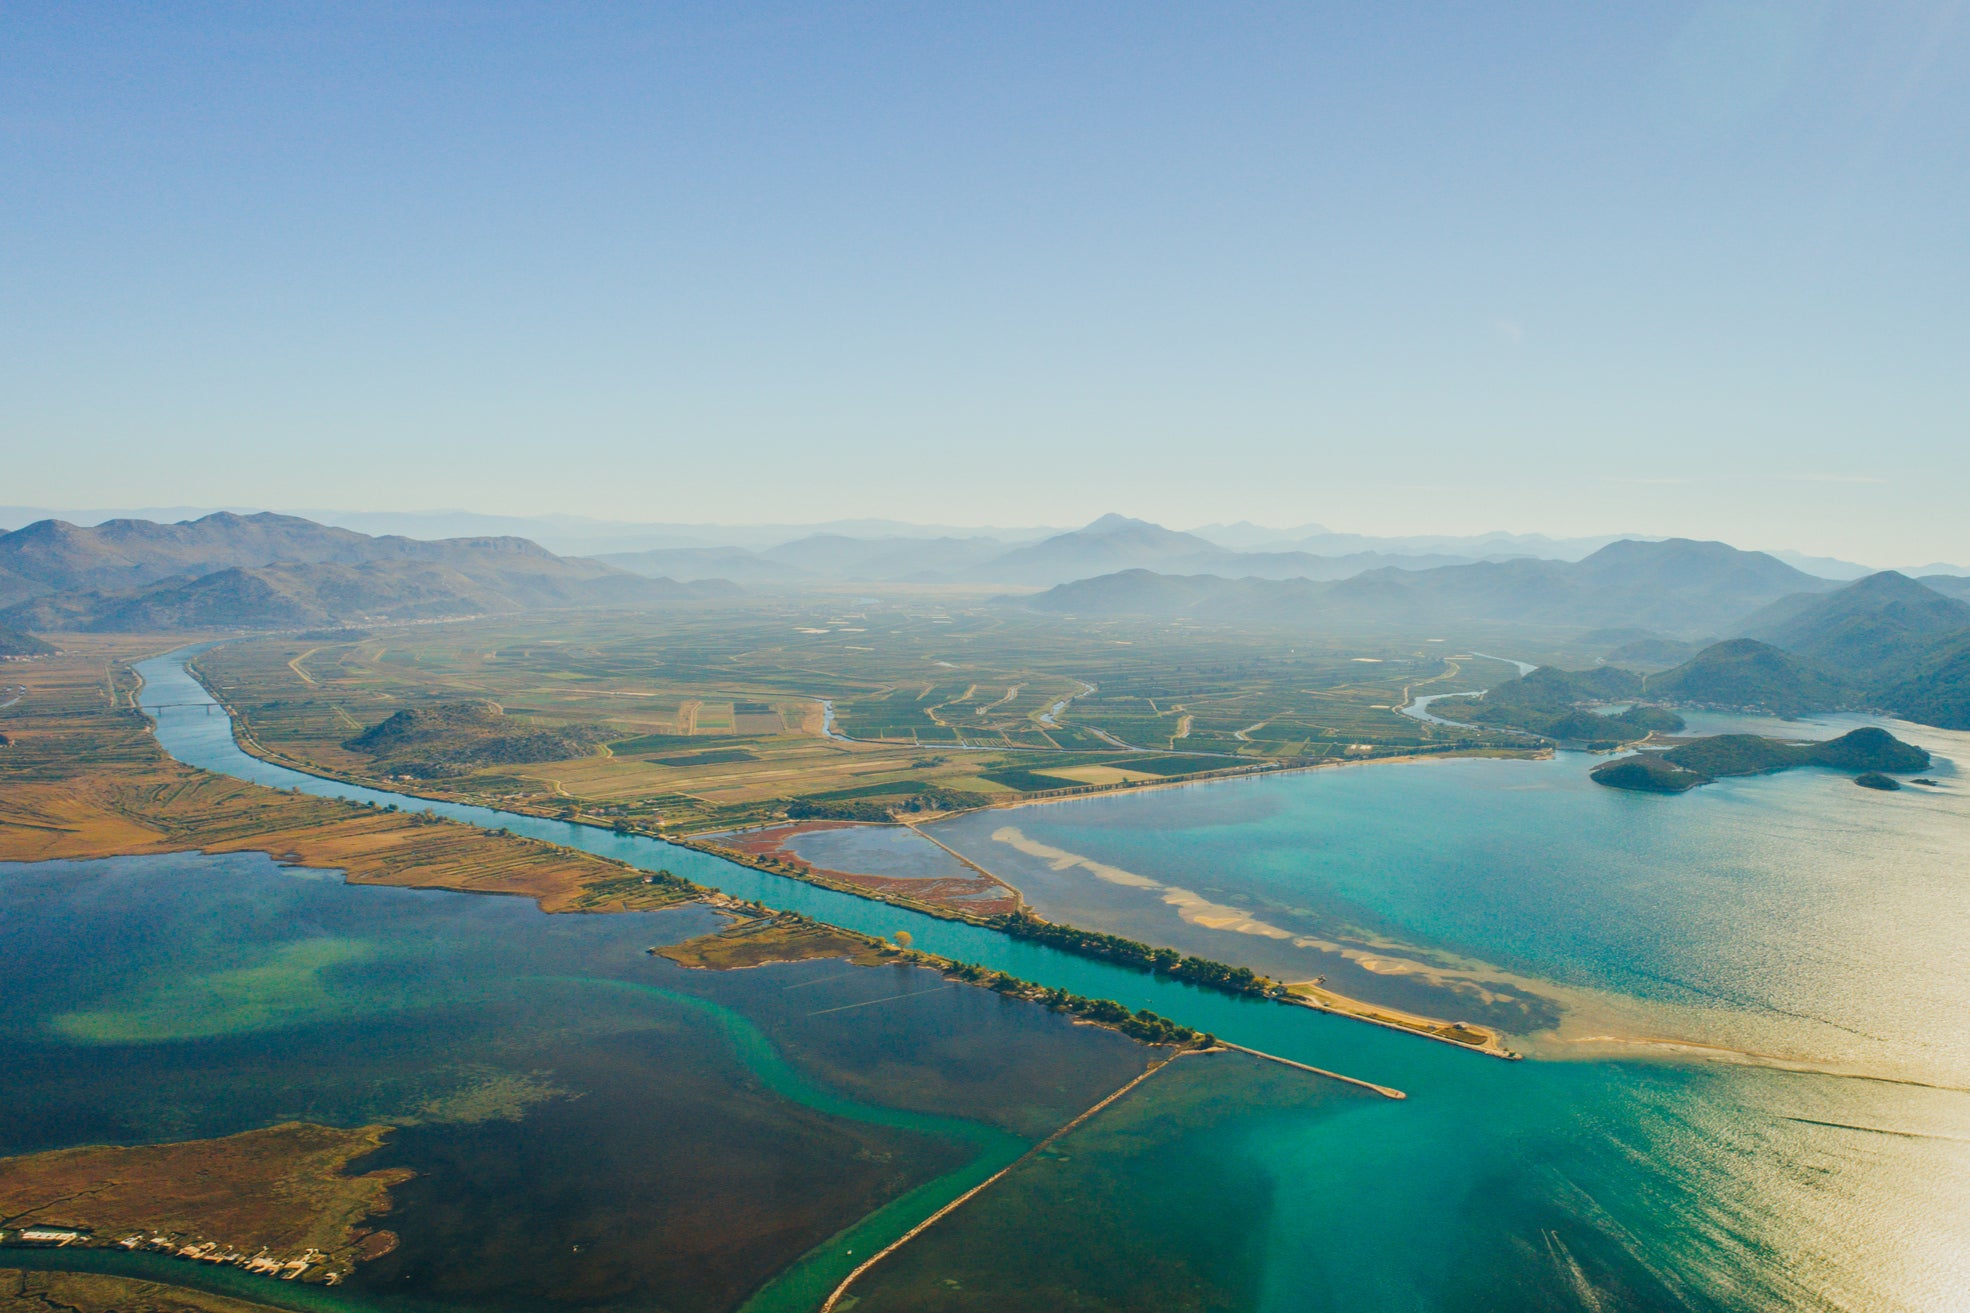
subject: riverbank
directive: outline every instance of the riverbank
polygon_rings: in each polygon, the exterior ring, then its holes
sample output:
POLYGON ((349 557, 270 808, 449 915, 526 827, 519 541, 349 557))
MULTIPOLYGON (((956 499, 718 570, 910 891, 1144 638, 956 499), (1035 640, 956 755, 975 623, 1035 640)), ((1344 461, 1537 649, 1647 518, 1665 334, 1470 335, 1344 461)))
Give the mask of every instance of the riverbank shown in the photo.
MULTIPOLYGON (((1281 1004, 1280 1011, 1308 1013, 1284 1000, 1238 991, 1228 994, 1161 978, 1154 973, 1012 939, 982 920, 934 907, 907 907, 854 890, 838 890, 683 842, 564 820, 549 820, 472 805, 433 801, 432 814, 482 828, 502 830, 616 860, 646 871, 682 866, 684 876, 736 898, 772 904, 842 928, 886 938, 902 927, 911 930, 921 951, 958 963, 980 963, 1017 981, 1060 980, 1073 984, 1065 992, 1079 997, 1119 999, 1134 1011, 1167 994, 1179 1006, 1145 1009, 1159 1016, 1218 1009, 1206 1001, 1215 995, 1244 1006, 1281 1004)), ((273 788, 296 788, 348 801, 387 804, 401 796, 274 765, 245 751, 233 736, 230 721, 200 714, 203 707, 216 704, 181 658, 157 658, 144 673, 171 686, 168 690, 145 684, 143 701, 156 718, 156 740, 181 761, 273 788)))
MULTIPOLYGON (((944 920, 966 923, 998 934, 992 916, 887 888, 878 890, 806 864, 796 864, 737 846, 718 843, 707 836, 652 835, 631 829, 630 834, 817 887, 944 920)), ((1278 992, 1233 991, 1283 1004, 1303 1006, 1494 1057, 1515 1056, 1493 1028, 1404 1012, 1332 991, 1323 991, 1318 1003, 1290 996, 1282 987, 1278 992)), ((1518 758, 1550 756, 1546 754, 1491 750, 1479 752, 1429 753, 1250 770, 1204 779, 1174 780, 1131 786, 1099 786, 1097 792, 1144 791, 1267 777, 1343 766, 1444 761, 1470 756, 1518 758)), ((251 757, 318 779, 363 788, 371 787, 288 764, 241 734, 228 708, 234 746, 251 757)), ((1086 794, 1063 799, 1021 799, 977 810, 991 811, 1077 800, 1086 794)), ((960 854, 965 864, 1002 887, 1017 892, 1017 885, 960 854)), ((615 834, 624 832, 597 822, 540 817, 564 825, 615 834)), ((972 813, 956 812, 920 820, 921 825, 972 813)), ((425 801, 450 807, 471 806, 433 797, 425 801)), ((218 705, 225 706, 199 680, 199 688, 218 705)), ((196 679, 195 668, 187 661, 186 673, 196 679)), ((931 838, 915 824, 904 827, 931 838)))
MULTIPOLYGON (((1317 1011, 1494 1057, 1516 1049, 1544 1059, 1575 1060, 1605 1051, 1585 1037, 1613 1037, 1631 1052, 1700 1058, 1713 1051, 1704 1044, 1713 1027, 1701 1010, 1553 983, 1473 963, 1467 974, 1500 980, 1556 1001, 1563 1015, 1558 1028, 1544 1032, 1514 1032, 1510 1046, 1496 1029, 1476 1043, 1432 1031, 1456 1027, 1451 1020, 1327 990, 1317 1011), (1390 1013, 1402 1012, 1407 1020, 1391 1022, 1390 1013)), ((1060 798, 1012 799, 978 810, 987 812, 1095 799, 1158 789, 1286 777, 1343 766, 1445 763, 1477 759, 1550 760, 1557 754, 1547 748, 1536 750, 1466 750, 1311 763, 1305 766, 1239 770, 1214 776, 1101 788, 1060 798)), ((992 931, 988 919, 896 891, 878 895, 853 883, 781 867, 692 836, 670 836, 631 829, 632 836, 749 868, 768 878, 797 880, 815 888, 917 915, 992 931)), ((613 823, 602 819, 574 820, 528 812, 488 814, 527 816, 558 830, 622 837, 613 823)), ((232 740, 249 757, 332 784, 347 785, 355 782, 290 764, 250 741, 232 740)), ((936 842, 932 826, 970 813, 915 818, 911 828, 936 842)), ((429 796, 418 799, 442 810, 469 805, 429 796)), ((978 869, 1016 889, 1016 883, 979 864, 978 869)), ((581 847, 567 832, 550 842, 581 847)), ((1740 1049, 1718 1047, 1719 1056, 1740 1049)), ((780 905, 782 895, 766 895, 780 905)))
POLYGON ((1515 1061, 1523 1055, 1505 1046, 1502 1034, 1490 1028, 1463 1022, 1450 1022, 1385 1006, 1372 1004, 1327 990, 1316 982, 1300 982, 1286 986, 1292 1000, 1310 1008, 1338 1014, 1405 1033, 1481 1052, 1493 1057, 1515 1061))
POLYGON ((1545 760, 1553 758, 1554 748, 1547 746, 1538 748, 1448 748, 1440 752, 1410 752, 1397 755, 1326 759, 1298 764, 1256 764, 1212 773, 1164 780, 1089 786, 1064 796, 1024 797, 992 802, 979 808, 913 818, 912 825, 926 825, 978 812, 1067 804, 1099 797, 1228 784, 1348 768, 1387 765, 1421 764, 1474 759, 1545 760))
MULTIPOLYGON (((786 889, 789 881, 823 894, 845 896, 872 909, 892 908, 896 913, 998 936, 987 920, 903 897, 873 898, 869 891, 779 870, 765 862, 743 859, 714 845, 653 835, 625 834, 599 822, 561 820, 426 799, 439 814, 453 815, 486 829, 521 829, 556 846, 628 856, 638 844, 655 843, 673 856, 652 861, 631 856, 631 864, 643 869, 678 865, 688 855, 716 862, 719 870, 747 867, 761 879, 779 882, 775 890, 759 888, 754 895, 781 907, 802 903, 786 889)), ((1646 1001, 1579 987, 1564 987, 1471 963, 1469 970, 1556 999, 1563 1014, 1558 1029, 1524 1034, 1520 1047, 1536 1057, 1575 1060, 1607 1051, 1585 1037, 1611 1037, 1635 1043, 1627 1052, 1701 1058, 1715 1028, 1706 1012, 1657 1000, 1646 1001)), ((1474 1045, 1428 1033, 1430 1026, 1388 1024, 1389 1006, 1336 993, 1322 999, 1318 1010, 1300 1001, 1293 1011, 1325 1012, 1347 1022, 1367 1021, 1375 1028, 1417 1038, 1435 1038, 1440 1045, 1481 1053, 1504 1047, 1503 1043, 1474 1045)), ((823 911, 803 906, 798 909, 830 923, 874 930, 888 919, 879 910, 872 916, 836 906, 823 911)), ((1552 752, 1483 754, 1424 754, 1333 764, 1370 765, 1398 760, 1413 764, 1459 761, 1475 755, 1520 759, 1552 757, 1552 752)), ((401 795, 373 792, 326 775, 298 772, 327 786, 323 791, 384 802, 401 795)), ((225 745, 255 763, 264 759, 245 752, 231 734, 230 724, 215 717, 201 729, 222 731, 225 745)), ((1092 992, 1122 998, 1143 987, 1153 990, 1154 974, 1143 974, 1137 987, 1117 982, 1092 992)), ((1161 1014, 1183 1016, 1190 1007, 1153 1007, 1161 1014)), ((1231 777, 1253 779, 1288 773, 1285 769, 1231 777)), ((1169 784, 1226 783, 1224 778, 1205 781, 1173 781, 1169 784)), ((725 883, 730 877, 710 874, 704 883, 725 883)), ((948 956, 976 960, 981 954, 970 951, 948 956)), ((205 720, 195 710, 170 713, 205 720)), ((1413 1013, 1426 1023, 1436 1019, 1413 1013)), ((1730 1052, 1757 1047, 1739 1045, 1730 1052)))

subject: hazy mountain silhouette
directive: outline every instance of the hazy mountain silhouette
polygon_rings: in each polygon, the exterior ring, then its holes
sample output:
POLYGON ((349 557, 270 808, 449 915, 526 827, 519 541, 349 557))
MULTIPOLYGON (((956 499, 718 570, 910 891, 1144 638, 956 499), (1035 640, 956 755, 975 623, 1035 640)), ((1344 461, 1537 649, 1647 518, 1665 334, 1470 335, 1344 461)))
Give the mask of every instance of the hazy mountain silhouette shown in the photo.
POLYGON ((584 605, 639 605, 691 595, 675 582, 645 579, 593 560, 561 558, 524 539, 501 537, 425 541, 391 536, 374 537, 289 516, 216 514, 176 525, 124 519, 89 528, 48 520, 0 536, 0 596, 13 603, 1 614, 7 624, 40 630, 80 629, 134 631, 177 628, 279 628, 376 619, 405 619, 584 605))
POLYGON ((1611 544, 1577 562, 1526 559, 1456 565, 1417 570, 1375 569, 1335 582, 1207 577, 1146 579, 1138 572, 1121 572, 1059 586, 1029 601, 1036 609, 1087 614, 1189 615, 1199 619, 1241 624, 1439 625, 1447 622, 1475 621, 1589 628, 1624 625, 1682 634, 1726 632, 1746 615, 1787 595, 1837 587, 1758 552, 1744 552, 1721 543, 1673 539, 1650 542, 1627 540, 1611 544))

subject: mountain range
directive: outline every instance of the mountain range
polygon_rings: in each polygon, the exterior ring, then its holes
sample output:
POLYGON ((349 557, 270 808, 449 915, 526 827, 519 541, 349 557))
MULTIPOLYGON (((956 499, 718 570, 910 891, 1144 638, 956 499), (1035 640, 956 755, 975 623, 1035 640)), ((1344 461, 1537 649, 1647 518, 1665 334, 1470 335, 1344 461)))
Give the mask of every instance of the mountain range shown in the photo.
MULTIPOLYGON (((563 556, 636 556, 648 552, 679 553, 642 562, 615 561, 625 568, 677 578, 725 578, 741 581, 795 583, 807 577, 901 582, 910 574, 946 575, 1049 538, 1101 530, 1125 517, 1111 516, 1081 529, 991 526, 959 527, 880 519, 845 519, 809 524, 689 524, 609 520, 573 514, 519 516, 452 510, 407 512, 298 510, 289 514, 371 535, 418 538, 523 537, 563 556), (871 554, 893 552, 904 558, 890 565, 826 559, 844 541, 868 545, 871 554), (959 560, 906 559, 911 545, 935 542, 953 548, 959 560), (694 558, 694 551, 738 548, 720 559, 694 558)), ((1534 533, 1371 535, 1333 531, 1318 523, 1280 529, 1240 521, 1192 528, 1179 555, 1212 557, 1183 564, 1126 558, 1108 567, 1290 578, 1291 557, 1340 563, 1295 571, 1316 578, 1337 578, 1382 564, 1415 567, 1520 557, 1573 561, 1632 534, 1559 537, 1534 533), (1222 563, 1224 554, 1262 558, 1244 569, 1222 563)), ((52 518, 92 525, 113 519, 194 520, 210 514, 212 508, 58 512, 34 507, 0 506, 0 529, 52 518)), ((1843 581, 1874 573, 1876 568, 1835 558, 1775 549, 1772 555, 1808 573, 1843 581)), ((1903 573, 1970 575, 1964 566, 1903 567, 1903 573)), ((1045 586, 1079 576, 1042 577, 1045 586)))
POLYGON ((1392 626, 1437 628, 1449 623, 1505 623, 1567 628, 1638 627, 1678 636, 1726 633, 1737 622, 1784 597, 1833 590, 1839 584, 1796 569, 1763 552, 1745 552, 1722 543, 1671 540, 1612 542, 1577 562, 1525 559, 1446 565, 1423 569, 1374 568, 1341 580, 1229 578, 1220 575, 1180 576, 1134 569, 1060 585, 1025 602, 1037 610, 1093 615, 1144 614, 1256 626, 1392 626))
POLYGON ((670 548, 638 553, 638 572, 604 560, 561 557, 524 538, 501 536, 426 540, 366 534, 290 515, 216 513, 174 524, 119 519, 88 527, 47 519, 0 537, 0 656, 39 650, 27 630, 294 629, 584 606, 646 606, 733 594, 732 575, 775 586, 832 577, 1005 583, 1070 578, 1037 594, 1004 602, 1060 615, 1146 615, 1260 628, 1441 630, 1457 624, 1519 625, 1607 639, 1611 664, 1668 665, 1648 678, 1643 695, 1685 703, 1764 708, 1784 714, 1870 708, 1941 726, 1970 728, 1970 579, 1880 572, 1846 584, 1802 571, 1768 554, 1692 540, 1616 540, 1576 561, 1530 558, 1391 566, 1369 558, 1233 551, 1193 535, 1117 515, 1026 545, 990 538, 869 538, 823 533, 764 548, 670 548), (678 565, 697 582, 648 576, 660 564, 678 565), (1246 573, 1175 572, 1197 565, 1246 573), (1108 566, 1143 560, 1168 569, 1108 566))
POLYGON ((1830 672, 1859 679, 1970 630, 1970 603, 1948 596, 1925 584, 1893 571, 1874 574, 1828 595, 1785 598, 1745 620, 1741 635, 1772 644, 1830 672))
POLYGON ((1012 544, 995 537, 858 537, 835 533, 810 535, 767 548, 672 548, 604 555, 598 558, 623 569, 681 579, 720 577, 751 585, 791 585, 828 579, 855 582, 946 583, 1045 587, 1127 569, 1147 569, 1167 573, 1210 573, 1255 578, 1335 580, 1383 567, 1418 569, 1473 561, 1479 558, 1450 552, 1404 553, 1364 549, 1327 557, 1298 550, 1253 552, 1228 548, 1205 537, 1118 515, 1107 515, 1080 529, 1050 535, 1034 543, 1012 544))
POLYGON ((558 557, 526 539, 499 537, 425 541, 393 536, 375 537, 290 516, 219 513, 175 524, 124 519, 86 528, 51 519, 0 536, 0 623, 24 629, 133 631, 191 628, 285 628, 389 619, 404 620, 570 606, 654 604, 694 596, 699 591, 667 580, 651 580, 595 561, 558 557))
POLYGON ((1734 707, 1755 706, 1786 715, 1845 709, 1871 709, 1946 728, 1970 728, 1970 603, 1933 587, 1934 580, 1915 580, 1893 571, 1874 574, 1833 592, 1782 598, 1745 619, 1734 638, 1707 647, 1680 666, 1648 677, 1646 694, 1684 702, 1734 707))

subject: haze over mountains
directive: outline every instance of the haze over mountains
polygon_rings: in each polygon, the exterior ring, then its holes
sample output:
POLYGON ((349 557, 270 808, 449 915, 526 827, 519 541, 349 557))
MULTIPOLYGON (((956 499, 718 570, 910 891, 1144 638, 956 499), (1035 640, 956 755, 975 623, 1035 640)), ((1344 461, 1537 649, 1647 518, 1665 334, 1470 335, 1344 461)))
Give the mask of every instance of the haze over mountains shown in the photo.
POLYGON ((1833 590, 1838 583, 1805 573, 1763 552, 1747 552, 1723 544, 1674 539, 1658 542, 1618 541, 1577 562, 1523 559, 1410 569, 1378 568, 1332 582, 1168 575, 1135 569, 1061 585, 1029 601, 1036 610, 1096 615, 1144 614, 1255 626, 1288 624, 1435 626, 1459 621, 1575 628, 1644 628, 1682 637, 1716 633, 1784 596, 1833 590))
POLYGON ((1838 588, 1790 595, 1760 608, 1732 627, 1733 636, 1707 644, 1629 643, 1609 654, 1610 665, 1670 665, 1647 676, 1639 691, 1647 699, 1676 705, 1760 710, 1786 717, 1834 711, 1874 711, 1947 728, 1970 729, 1970 604, 1896 572, 1882 572, 1838 588), (1650 647, 1659 647, 1668 662, 1650 661, 1650 647))
MULTIPOLYGON (((974 568, 1052 537, 1119 536, 1160 527, 1113 514, 1081 528, 930 525, 883 519, 848 519, 808 524, 684 524, 613 521, 575 515, 505 516, 464 511, 372 512, 300 510, 288 514, 368 534, 419 538, 524 537, 562 556, 598 556, 637 572, 683 580, 719 578, 770 586, 822 579, 876 582, 978 582, 974 568)), ((1200 526, 1159 547, 1143 534, 1141 554, 1114 554, 1106 569, 1146 568, 1171 573, 1218 573, 1236 576, 1339 578, 1384 564, 1412 568, 1521 557, 1576 561, 1618 539, 1647 539, 1636 533, 1569 537, 1501 532, 1380 536, 1332 531, 1317 523, 1278 529, 1243 522, 1200 526)), ((212 513, 212 507, 115 511, 58 511, 28 507, 0 507, 0 530, 52 518, 89 526, 109 519, 190 520, 212 513)), ((1809 573, 1840 580, 1863 577, 1879 567, 1787 550, 1770 554, 1809 573)), ((981 581, 1048 586, 1088 574, 1042 569, 981 581)), ((1961 565, 1900 566, 1909 575, 1969 574, 1961 565)))
POLYGON ((1023 545, 988 537, 807 536, 754 551, 734 546, 657 549, 612 559, 699 577, 689 584, 628 570, 606 560, 561 557, 524 538, 501 536, 427 540, 366 534, 287 515, 216 513, 175 524, 117 519, 87 528, 49 519, 0 537, 0 655, 30 655, 45 649, 30 632, 298 629, 579 607, 641 607, 738 594, 735 576, 768 590, 856 578, 997 586, 1064 579, 1036 595, 999 598, 998 604, 1065 616, 1142 616, 1248 628, 1405 633, 1479 626, 1607 638, 1609 663, 1651 669, 1645 695, 1685 704, 1760 707, 1787 715, 1839 709, 1879 710, 1940 725, 1970 728, 1970 580, 1955 576, 1910 577, 1890 570, 1846 584, 1722 542, 1615 540, 1576 560, 1523 557, 1476 561, 1375 552, 1326 557, 1299 551, 1241 551, 1121 515, 1023 545))
POLYGON ((381 619, 403 620, 569 606, 650 604, 693 595, 684 585, 640 577, 591 560, 561 558, 521 538, 479 538, 425 541, 399 537, 374 537, 289 516, 216 514, 173 525, 126 519, 86 528, 47 520, 0 537, 0 622, 19 629, 137 631, 179 628, 288 628, 381 619))
POLYGON ((1954 728, 1970 728, 1970 604, 1896 572, 1881 572, 1824 596, 1783 599, 1746 619, 1737 640, 1706 650, 1684 668, 1650 679, 1651 692, 1667 686, 1684 699, 1742 705, 1756 701, 1790 714, 1846 707, 1886 710, 1908 719, 1954 728), (1759 698, 1742 697, 1747 688, 1763 691, 1759 698))
POLYGON ((1647 696, 1684 704, 1762 708, 1785 716, 1837 710, 1873 710, 1951 728, 1970 728, 1970 597, 1963 578, 1880 572, 1846 584, 1804 572, 1763 552, 1747 552, 1722 543, 1675 540, 1614 542, 1576 562, 1524 559, 1411 569, 1379 568, 1334 581, 1164 574, 1136 568, 1059 585, 1019 604, 1060 615, 1160 617, 1253 628, 1418 632, 1473 625, 1628 634, 1609 660, 1670 668, 1648 678, 1647 696))
MULTIPOLYGON (((824 580, 1045 587, 1133 569, 1177 575, 1206 573, 1236 578, 1339 580, 1382 567, 1411 570, 1520 557, 1527 545, 1557 553, 1579 548, 1586 541, 1488 535, 1478 539, 1378 540, 1322 533, 1297 540, 1350 549, 1327 556, 1298 547, 1282 550, 1241 550, 1195 533, 1179 531, 1112 513, 1084 527, 1016 545, 994 537, 856 537, 839 533, 809 535, 754 552, 728 548, 674 548, 602 555, 601 560, 646 574, 683 579, 722 577, 749 584, 787 585, 824 580)), ((1252 538, 1252 526, 1229 526, 1240 538, 1252 538)))

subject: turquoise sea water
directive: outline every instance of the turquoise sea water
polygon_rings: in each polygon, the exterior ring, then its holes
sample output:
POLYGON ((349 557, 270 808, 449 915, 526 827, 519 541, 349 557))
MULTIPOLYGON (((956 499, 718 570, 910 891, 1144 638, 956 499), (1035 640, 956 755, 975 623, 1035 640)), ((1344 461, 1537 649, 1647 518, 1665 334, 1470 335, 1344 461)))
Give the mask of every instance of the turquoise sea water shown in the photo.
MULTIPOLYGON (((1252 1190, 1252 1309, 1954 1309, 1970 1281, 1970 1120, 1960 1007, 1970 972, 1961 780, 1941 773, 1947 792, 1875 795, 1817 771, 1721 785, 1676 799, 1634 798, 1580 784, 1581 758, 1543 763, 1463 763, 1337 771, 1003 813, 1054 848, 1283 915, 1303 916, 1308 939, 1337 927, 1427 955, 1454 956, 1607 1004, 1614 1022, 1661 1017, 1694 1039, 1851 1067, 1859 1078, 1593 1048, 1576 1060, 1505 1063, 1299 1009, 1225 998, 800 884, 642 839, 467 807, 434 810, 607 854, 879 934, 909 928, 924 948, 1157 1011, 1261 1049, 1406 1089, 1407 1101, 1368 1100, 1345 1116, 1292 1122, 1254 1108, 1246 1126, 1218 1128, 1252 1190)), ((182 760, 277 786, 386 802, 390 796, 306 777, 246 757, 175 661, 142 667, 164 746, 182 760)), ((1962 758, 1961 738, 1916 735, 1962 758)))
MULTIPOLYGON (((1587 777, 1598 756, 1564 752, 1546 761, 1462 760, 1339 769, 969 814, 934 827, 938 838, 1021 887, 1043 915, 1169 944, 1294 980, 1324 974, 1341 992, 1502 1024, 1519 1035, 1538 1030, 1464 992, 1430 985, 1428 968, 1460 966, 1477 980, 1513 979, 1515 992, 1572 1003, 1579 1014, 1570 1032, 1666 1035, 1902 1079, 1970 1087, 1970 976, 1970 787, 1955 762, 1970 762, 1970 735, 1894 723, 1895 732, 1932 749, 1938 786, 1883 793, 1857 788, 1846 774, 1816 770, 1723 781, 1674 798, 1605 789, 1587 777), (1118 870, 1241 912, 1291 938, 1197 925, 1158 890, 1119 882, 1118 870), (1335 950, 1374 955, 1368 971, 1335 950)), ((1766 733, 1833 735, 1857 721, 1762 723, 1766 733)))

